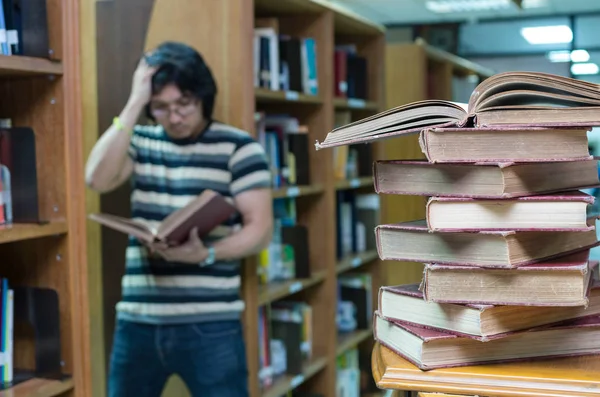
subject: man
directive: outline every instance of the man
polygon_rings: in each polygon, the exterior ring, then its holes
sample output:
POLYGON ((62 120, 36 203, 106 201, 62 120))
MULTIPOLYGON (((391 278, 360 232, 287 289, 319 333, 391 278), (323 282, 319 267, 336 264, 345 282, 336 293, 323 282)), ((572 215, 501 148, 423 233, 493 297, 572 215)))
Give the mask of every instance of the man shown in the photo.
POLYGON ((134 74, 130 97, 121 113, 94 146, 86 165, 86 181, 89 187, 101 193, 111 191, 132 178, 132 217, 157 224, 174 210, 180 208, 207 189, 212 189, 231 199, 239 213, 231 220, 218 227, 202 242, 192 230, 186 243, 176 247, 146 246, 130 236, 126 256, 126 270, 122 283, 122 299, 117 306, 117 322, 110 364, 108 388, 110 397, 133 397, 160 396, 167 378, 177 373, 187 385, 193 396, 243 397, 248 395, 246 357, 240 318, 244 305, 240 297, 240 259, 257 253, 269 243, 272 231, 272 205, 269 168, 263 148, 245 132, 212 119, 216 90, 215 82, 207 65, 195 50, 183 44, 168 42, 161 45, 141 60, 134 74), (157 124, 148 126, 135 125, 143 110, 157 124))

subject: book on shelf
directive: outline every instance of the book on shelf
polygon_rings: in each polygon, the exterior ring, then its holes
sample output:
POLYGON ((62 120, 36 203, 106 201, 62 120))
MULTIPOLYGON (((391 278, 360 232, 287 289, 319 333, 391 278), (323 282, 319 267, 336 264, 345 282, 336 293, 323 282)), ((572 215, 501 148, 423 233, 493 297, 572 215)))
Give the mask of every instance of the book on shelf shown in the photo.
POLYGON ((539 327, 498 336, 483 342, 478 338, 473 336, 439 331, 384 318, 378 313, 374 314, 374 334, 378 341, 423 370, 480 364, 485 364, 536 359, 600 354, 600 317, 596 316, 580 318, 559 325, 539 327))
POLYGON ((597 108, 600 103, 600 91, 597 84, 551 74, 536 72, 505 72, 491 76, 478 85, 473 92, 467 104, 435 99, 418 101, 396 107, 337 128, 329 132, 323 142, 317 142, 315 148, 319 149, 362 142, 367 142, 420 132, 427 128, 488 128, 493 127, 499 130, 504 128, 528 126, 528 128, 551 127, 555 128, 600 125, 600 115, 597 108))
POLYGON ((356 45, 349 44, 347 45, 339 45, 335 47, 333 60, 334 66, 334 96, 338 98, 348 98, 366 100, 368 95, 368 89, 367 85, 368 81, 368 62, 367 58, 359 54, 356 45))
POLYGON ((303 37, 281 34, 279 26, 286 22, 277 18, 256 18, 253 43, 254 75, 254 86, 275 91, 292 91, 309 95, 318 95, 317 43, 314 37, 303 37))
POLYGON ((226 198, 214 191, 208 189, 180 209, 173 212, 160 222, 154 225, 139 219, 131 219, 109 214, 90 214, 89 218, 105 226, 117 231, 131 235, 147 243, 159 242, 171 245, 177 245, 186 241, 192 229, 197 228, 198 237, 202 238, 208 234, 235 213, 236 209, 226 198))
POLYGON ((401 322, 444 331, 477 336, 483 340, 498 335, 566 321, 572 319, 600 314, 600 282, 593 280, 587 297, 588 301, 586 305, 576 306, 556 306, 514 305, 432 302, 426 302, 420 283, 391 286, 384 286, 379 289, 378 300, 378 309, 382 317, 397 320, 401 322))
POLYGON ((376 160, 373 165, 374 186, 376 193, 383 194, 458 197, 497 199, 539 195, 584 188, 596 187, 600 185, 598 174, 598 158, 581 161, 522 163, 509 162, 505 163, 493 162, 471 163, 433 163, 423 160, 376 160))

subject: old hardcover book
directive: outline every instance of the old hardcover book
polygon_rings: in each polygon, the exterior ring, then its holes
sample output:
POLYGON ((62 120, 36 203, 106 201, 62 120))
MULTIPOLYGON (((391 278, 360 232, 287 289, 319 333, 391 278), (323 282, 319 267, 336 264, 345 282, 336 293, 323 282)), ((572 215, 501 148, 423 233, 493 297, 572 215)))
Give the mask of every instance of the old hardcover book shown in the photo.
POLYGON ((588 301, 586 305, 573 307, 561 306, 526 306, 478 304, 464 304, 429 302, 425 301, 423 293, 418 284, 410 284, 394 286, 385 286, 380 288, 378 298, 378 309, 383 317, 423 327, 456 333, 472 335, 484 340, 494 336, 582 317, 594 315, 600 315, 600 282, 591 279, 589 293, 587 297, 588 301))
POLYGON ((587 133, 592 127, 580 127, 546 128, 523 126, 523 127, 455 128, 425 128, 420 132, 419 143, 422 151, 430 162, 470 162, 538 162, 562 161, 592 159, 589 152, 587 133))
POLYGON ((478 85, 473 92, 468 104, 464 104, 441 100, 431 100, 419 101, 393 108, 377 114, 337 128, 328 133, 324 141, 316 144, 316 149, 373 141, 418 132, 428 127, 487 128, 497 126, 511 126, 527 125, 533 127, 546 127, 589 126, 600 125, 600 86, 596 84, 552 74, 533 72, 505 72, 491 76, 478 85))
POLYGON ((469 335, 459 335, 412 325, 384 318, 377 311, 374 316, 374 336, 376 340, 411 362, 422 370, 442 368, 536 359, 600 354, 600 317, 594 316, 581 318, 549 327, 539 327, 500 336, 483 341, 469 335))
POLYGON ((206 190, 201 194, 182 208, 170 214, 156 227, 138 219, 130 219, 108 214, 90 214, 89 218, 103 225, 124 233, 129 234, 147 243, 156 242, 163 242, 173 246, 183 243, 188 237, 191 230, 196 227, 200 238, 205 236, 227 219, 236 211, 235 207, 216 191, 206 190))
POLYGON ((431 264, 425 265, 422 289, 426 301, 433 302, 527 306, 587 306, 589 289, 594 267, 598 262, 589 260, 589 249, 555 259, 509 269, 491 269, 472 267, 431 264))
POLYGON ((587 224, 587 207, 594 203, 594 196, 577 191, 544 195, 528 196, 511 199, 480 199, 439 196, 429 198, 426 207, 426 216, 428 228, 433 231, 470 231, 493 230, 510 230, 519 231, 524 230, 569 231, 585 231, 593 227, 587 224))
POLYGON ((389 260, 471 266, 491 268, 510 268, 546 260, 593 247, 598 244, 594 227, 584 231, 527 231, 431 232, 427 227, 425 219, 403 223, 378 225, 375 230, 379 257, 383 260, 389 260))
POLYGON ((465 197, 480 198, 508 198, 550 193, 596 186, 600 184, 598 176, 598 159, 580 161, 527 163, 494 163, 490 162, 475 164, 436 164, 421 160, 379 160, 373 163, 374 186, 376 193, 383 194, 465 197))

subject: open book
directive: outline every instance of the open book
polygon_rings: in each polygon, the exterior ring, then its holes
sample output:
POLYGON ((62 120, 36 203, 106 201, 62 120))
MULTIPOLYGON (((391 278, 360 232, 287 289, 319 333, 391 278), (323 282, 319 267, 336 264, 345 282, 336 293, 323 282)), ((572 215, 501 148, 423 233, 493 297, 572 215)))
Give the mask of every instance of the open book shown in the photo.
POLYGON ((490 77, 478 85, 472 93, 468 105, 442 100, 424 100, 396 107, 332 130, 322 143, 316 142, 316 149, 368 142, 418 132, 428 127, 441 127, 482 128, 505 125, 520 126, 525 124, 535 127, 590 126, 600 125, 600 85, 557 75, 535 72, 503 72, 490 77))
POLYGON ((202 194, 182 208, 172 213, 163 220, 156 228, 143 221, 130 219, 108 214, 91 214, 89 218, 103 225, 113 229, 133 236, 147 243, 156 242, 163 242, 173 246, 183 243, 188 237, 191 230, 196 227, 200 238, 204 237, 220 224, 231 216, 235 211, 235 207, 217 192, 210 190, 205 190, 202 194))

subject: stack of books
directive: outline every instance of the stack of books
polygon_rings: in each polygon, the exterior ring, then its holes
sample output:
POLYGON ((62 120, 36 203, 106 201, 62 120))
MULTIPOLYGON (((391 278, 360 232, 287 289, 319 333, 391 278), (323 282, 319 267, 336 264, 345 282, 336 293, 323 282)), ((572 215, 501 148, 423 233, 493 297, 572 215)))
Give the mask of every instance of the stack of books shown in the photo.
POLYGON ((403 223, 378 225, 375 230, 379 255, 382 260, 425 263, 421 284, 381 287, 374 319, 374 338, 423 370, 436 368, 600 353, 600 284, 597 280, 597 262, 590 260, 590 249, 598 245, 594 219, 588 217, 588 209, 595 199, 581 190, 599 185, 598 162, 589 154, 587 133, 600 123, 600 86, 580 81, 542 73, 511 72, 492 76, 477 87, 466 105, 434 100, 418 102, 396 108, 333 130, 322 143, 317 142, 316 149, 382 140, 417 132, 425 160, 379 160, 374 163, 374 183, 377 194, 427 195, 426 219, 403 223))

